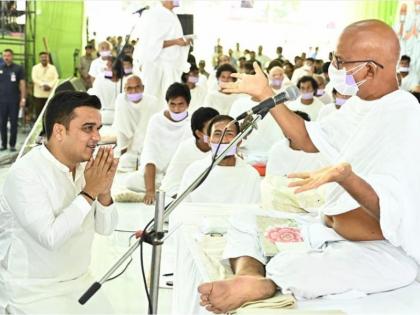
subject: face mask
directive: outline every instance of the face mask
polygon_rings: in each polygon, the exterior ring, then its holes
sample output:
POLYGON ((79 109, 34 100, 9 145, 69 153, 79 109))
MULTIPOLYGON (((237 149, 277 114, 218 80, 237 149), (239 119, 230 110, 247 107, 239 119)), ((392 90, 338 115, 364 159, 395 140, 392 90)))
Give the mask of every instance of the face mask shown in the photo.
POLYGON ((313 92, 309 92, 305 93, 302 93, 301 95, 301 99, 306 100, 314 99, 313 98, 313 92))
POLYGON ((174 113, 170 111, 169 112, 169 113, 172 119, 173 120, 177 122, 184 120, 188 115, 188 112, 186 111, 179 113, 174 113))
POLYGON ((337 97, 335 103, 337 106, 342 106, 347 100, 348 99, 340 98, 337 97))
POLYGON ((399 70, 399 72, 407 72, 408 74, 409 70, 409 67, 401 67, 400 65, 399 70))
POLYGON ((139 92, 140 93, 127 94, 127 96, 128 100, 132 102, 136 102, 140 101, 143 97, 143 93, 139 92))
POLYGON ((203 142, 208 144, 209 143, 209 139, 208 135, 204 135, 203 138, 203 142))
POLYGON ((124 69, 124 73, 127 74, 125 75, 132 74, 133 71, 132 70, 134 69, 130 68, 126 68, 128 69, 124 69))
POLYGON ((318 89, 317 92, 318 93, 315 95, 320 96, 324 95, 324 89, 318 89))
POLYGON ((101 57, 107 57, 111 56, 111 51, 107 50, 105 51, 100 51, 99 53, 101 57))
POLYGON ((104 71, 104 74, 105 78, 112 78, 113 76, 113 72, 111 70, 108 70, 104 71))
POLYGON ((271 80, 271 85, 274 87, 281 87, 282 82, 283 81, 278 79, 275 79, 271 80))
MULTIPOLYGON (((219 155, 226 149, 229 144, 230 143, 224 143, 220 144, 220 146, 218 150, 217 149, 218 147, 218 143, 210 143, 211 149, 213 156, 216 152, 216 150, 217 150, 217 154, 219 155)), ((237 151, 237 147, 236 146, 232 146, 229 150, 225 156, 231 156, 235 155, 237 151)))
POLYGON ((188 82, 194 84, 196 84, 199 80, 199 78, 195 76, 190 76, 192 75, 188 76, 188 82))
POLYGON ((359 71, 365 66, 366 66, 367 62, 353 68, 347 71, 345 68, 339 70, 331 63, 328 70, 328 74, 333 87, 341 94, 351 96, 356 95, 358 91, 360 86, 366 81, 366 79, 362 81, 356 82, 353 75, 359 71), (353 74, 346 74, 349 71, 353 71, 353 74))

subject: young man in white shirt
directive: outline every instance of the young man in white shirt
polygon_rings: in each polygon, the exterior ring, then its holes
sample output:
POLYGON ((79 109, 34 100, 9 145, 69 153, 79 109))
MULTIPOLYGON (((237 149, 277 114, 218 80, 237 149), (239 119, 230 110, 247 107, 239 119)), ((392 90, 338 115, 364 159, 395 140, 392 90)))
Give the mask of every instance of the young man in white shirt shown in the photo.
POLYGON ((206 87, 198 84, 199 80, 199 71, 198 67, 194 64, 192 64, 189 72, 182 75, 182 82, 186 84, 190 90, 191 96, 191 101, 189 107, 189 113, 192 114, 196 110, 204 105, 204 101, 207 94, 206 87))
POLYGON ((173 83, 168 89, 166 93, 167 109, 153 115, 150 120, 147 129, 142 153, 140 161, 140 170, 129 175, 126 181, 126 187, 130 190, 138 192, 145 192, 144 203, 149 205, 154 203, 156 190, 160 185, 162 179, 165 174, 170 161, 172 157, 179 145, 188 135, 188 129, 190 120, 188 114, 188 108, 191 98, 190 91, 186 85, 179 83, 173 83))
POLYGON ((219 114, 215 109, 206 107, 200 107, 191 115, 191 128, 193 136, 183 141, 179 146, 171 160, 166 173, 162 181, 161 189, 165 191, 168 196, 173 196, 177 194, 184 172, 189 165, 195 161, 205 158, 209 153, 211 149, 209 145, 207 131, 208 125, 213 117, 217 116, 219 114))
POLYGON ((117 168, 118 160, 113 157, 112 148, 100 148, 95 158, 93 154, 100 139, 99 131, 101 127, 100 102, 98 98, 81 92, 61 92, 52 98, 46 110, 44 123, 47 140, 46 144, 34 148, 12 166, 4 184, 0 210, 0 309, 10 314, 21 313, 29 314, 38 313, 71 314, 112 313, 112 306, 102 294, 89 305, 82 307, 76 302, 81 293, 91 282, 89 268, 92 242, 95 232, 104 235, 110 235, 117 224, 118 217, 110 193, 111 185, 117 168))
POLYGON ((127 78, 124 89, 125 91, 117 96, 115 108, 115 116, 113 126, 117 133, 117 151, 122 153, 119 164, 119 170, 125 170, 132 171, 137 169, 140 154, 142 150, 146 132, 149 121, 152 115, 158 111, 157 99, 151 95, 144 94, 144 86, 141 79, 137 75, 132 75, 127 78))
MULTIPOLYGON (((260 178, 258 172, 236 155, 237 151, 237 146, 233 146, 225 157, 210 173, 203 183, 186 197, 185 201, 190 202, 219 203, 258 203, 260 200, 260 178)), ((207 131, 212 152, 212 155, 222 153, 224 149, 237 135, 241 131, 238 122, 232 123, 233 118, 226 115, 220 115, 213 118, 210 122, 207 131), (222 141, 221 138, 226 128, 222 141), (220 148, 218 145, 221 140, 220 148)), ((179 192, 184 191, 211 163, 211 157, 209 156, 191 164, 184 173, 179 192)))

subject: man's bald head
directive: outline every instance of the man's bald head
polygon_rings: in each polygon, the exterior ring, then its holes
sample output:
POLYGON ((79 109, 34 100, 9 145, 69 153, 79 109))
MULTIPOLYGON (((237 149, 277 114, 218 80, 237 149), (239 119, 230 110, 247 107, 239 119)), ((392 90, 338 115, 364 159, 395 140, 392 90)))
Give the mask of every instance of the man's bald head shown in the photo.
POLYGON ((129 94, 143 93, 144 92, 144 88, 141 78, 136 75, 130 75, 127 79, 124 88, 126 93, 129 94))
POLYGON ((137 84, 142 85, 142 81, 139 76, 135 75, 130 75, 126 80, 125 86, 127 86, 129 84, 137 84))
POLYGON ((339 38, 336 51, 336 59, 332 61, 334 66, 339 66, 337 61, 341 60, 341 64, 346 70, 348 74, 352 74, 356 82, 360 82, 360 86, 357 95, 363 99, 370 100, 377 99, 398 89, 398 83, 396 77, 396 67, 399 59, 400 49, 399 41, 396 34, 390 26, 383 22, 378 20, 362 20, 354 23, 346 27, 339 38))

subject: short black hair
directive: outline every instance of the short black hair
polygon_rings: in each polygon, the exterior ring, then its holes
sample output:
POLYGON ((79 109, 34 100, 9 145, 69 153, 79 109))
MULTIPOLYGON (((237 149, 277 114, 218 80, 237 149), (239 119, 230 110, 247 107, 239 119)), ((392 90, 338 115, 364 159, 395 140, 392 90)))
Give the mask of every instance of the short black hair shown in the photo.
POLYGON ((314 94, 315 96, 317 91, 317 90, 319 86, 315 79, 311 76, 304 76, 300 78, 297 83, 297 87, 300 88, 300 85, 303 83, 307 82, 311 82, 312 88, 313 86, 314 94))
POLYGON ((93 45, 89 44, 85 46, 85 49, 94 49, 93 45))
POLYGON ((310 117, 307 113, 300 111, 295 111, 293 112, 302 118, 306 121, 311 121, 310 117))
POLYGON ((305 59, 305 61, 309 61, 313 63, 315 63, 315 59, 311 57, 309 57, 305 59))
POLYGON ((222 72, 227 71, 231 72, 232 73, 237 73, 237 71, 235 67, 230 64, 221 64, 217 69, 216 74, 216 78, 219 79, 221 75, 222 72))
MULTIPOLYGON (((205 123, 217 116, 219 115, 219 112, 213 108, 209 107, 200 107, 192 114, 191 119, 191 129, 193 134, 196 139, 198 139, 198 138, 195 133, 196 129, 202 131, 204 127, 205 123)), ((207 134, 207 130, 205 130, 206 135, 207 134)))
MULTIPOLYGON (((210 122, 207 129, 207 133, 210 137, 213 125, 219 122, 228 121, 226 122, 234 121, 234 118, 230 117, 232 116, 224 115, 218 115, 214 117, 210 122)), ((237 133, 238 135, 240 131, 240 126, 238 122, 236 120, 234 124, 235 125, 237 133)))
POLYGON ((8 48, 6 48, 6 50, 5 48, 3 52, 8 52, 12 54, 13 56, 14 54, 14 53, 12 49, 8 48))
POLYGON ((255 72, 253 64, 255 61, 261 69, 261 63, 257 60, 248 60, 250 61, 246 61, 244 64, 245 73, 250 74, 255 74, 255 72))
POLYGON ((122 61, 125 62, 131 62, 129 63, 133 64, 133 59, 132 57, 128 55, 124 55, 122 58, 122 61))
POLYGON ((71 91, 63 91, 59 92, 52 97, 48 103, 44 116, 44 129, 48 140, 51 137, 53 129, 54 124, 57 123, 64 125, 68 129, 71 120, 75 117, 74 110, 78 107, 86 106, 101 110, 101 105, 100 101, 98 97, 94 95, 90 95, 85 92, 71 91))
POLYGON ((400 61, 407 61, 409 64, 411 62, 411 58, 407 55, 402 55, 400 61))
POLYGON ((189 89, 186 85, 181 83, 176 82, 169 86, 165 96, 166 102, 169 102, 169 100, 178 97, 183 97, 186 101, 189 106, 191 99, 191 94, 189 89))
POLYGON ((322 67, 322 72, 324 73, 328 73, 328 70, 331 63, 332 62, 328 61, 324 63, 322 67))
POLYGON ((39 54, 39 56, 44 55, 49 55, 49 53, 45 51, 41 51, 39 54))
POLYGON ((283 62, 278 59, 275 59, 271 61, 270 62, 267 68, 267 72, 270 72, 271 69, 277 66, 282 68, 284 64, 284 62, 283 62))

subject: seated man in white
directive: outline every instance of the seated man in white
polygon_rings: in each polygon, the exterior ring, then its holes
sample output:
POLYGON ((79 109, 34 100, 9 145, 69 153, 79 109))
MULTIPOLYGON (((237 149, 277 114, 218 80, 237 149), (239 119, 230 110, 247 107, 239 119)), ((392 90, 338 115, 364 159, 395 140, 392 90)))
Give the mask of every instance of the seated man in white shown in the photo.
POLYGON ((116 151, 124 153, 120 156, 119 166, 119 170, 136 170, 139 162, 140 154, 142 150, 147 127, 151 116, 156 113, 158 107, 156 98, 152 96, 144 94, 144 87, 140 78, 136 75, 132 75, 127 78, 124 88, 125 92, 118 95, 115 108, 115 117, 113 126, 117 134, 117 146, 116 151))
POLYGON ((113 149, 102 147, 94 158, 93 153, 100 139, 99 131, 101 127, 100 102, 96 96, 91 96, 86 93, 65 91, 57 94, 50 101, 46 109, 44 120, 47 142, 33 149, 15 162, 5 180, 0 205, 0 314, 109 314, 113 312, 111 304, 102 292, 83 307, 76 301, 91 284, 93 279, 89 271, 92 244, 95 234, 110 235, 117 225, 118 216, 109 192, 119 162, 113 158, 113 149))
POLYGON ((184 172, 189 165, 194 162, 202 159, 209 155, 211 149, 208 140, 207 130, 210 120, 219 114, 214 108, 199 107, 191 116, 191 128, 193 136, 185 140, 180 144, 172 158, 167 169, 167 171, 162 181, 161 190, 165 191, 166 195, 171 197, 177 195, 184 172))
POLYGON ((326 89, 326 85, 327 83, 325 78, 321 75, 313 75, 313 77, 316 81, 318 85, 318 88, 316 93, 316 97, 324 104, 328 104, 332 102, 332 98, 331 98, 330 94, 327 93, 325 89, 326 89))
POLYGON ((401 84, 400 88, 407 91, 411 91, 419 82, 419 77, 415 70, 414 69, 410 69, 411 58, 407 55, 403 55, 400 60, 399 63, 398 71, 401 77, 401 84))
POLYGON ((93 83, 92 88, 87 91, 91 95, 96 95, 100 99, 102 106, 101 110, 102 118, 102 123, 106 125, 112 125, 114 120, 115 102, 116 98, 119 93, 120 86, 120 82, 119 71, 112 66, 116 58, 109 57, 106 64, 107 68, 102 75, 98 76, 93 83))
MULTIPOLYGON (((224 115, 228 114, 233 103, 237 99, 242 96, 235 94, 225 93, 221 91, 219 86, 219 89, 214 91, 209 91, 206 97, 204 102, 204 106, 213 108, 217 110, 220 114, 224 115)), ((223 64, 219 66, 216 72, 216 77, 219 84, 222 82, 232 82, 236 80, 230 75, 233 73, 237 73, 236 69, 232 65, 228 64, 223 64)))
POLYGON ((182 75, 182 82, 186 84, 190 90, 191 96, 191 101, 189 107, 189 113, 191 114, 197 109, 204 106, 204 101, 207 94, 207 91, 205 86, 197 84, 199 80, 199 70, 195 64, 192 64, 189 72, 182 75))
POLYGON ((130 190, 138 192, 145 192, 144 204, 153 204, 155 199, 155 194, 161 183, 173 155, 182 141, 189 136, 189 131, 190 119, 188 115, 188 108, 191 97, 190 91, 186 85, 179 83, 173 83, 168 89, 166 93, 167 109, 157 113, 152 116, 149 122, 146 133, 143 149, 140 160, 140 169, 129 175, 126 181, 126 187, 130 190))
MULTIPOLYGON (((408 285, 415 281, 420 261, 420 248, 418 244, 418 231, 420 194, 419 167, 420 149, 415 143, 419 136, 420 107, 414 96, 398 88, 396 72, 400 49, 399 41, 393 29, 380 20, 367 20, 354 23, 345 28, 340 37, 329 71, 330 80, 340 93, 352 96, 341 110, 320 121, 305 122, 281 103, 270 112, 295 145, 306 152, 319 152, 332 161, 336 161, 334 165, 316 172, 296 174, 289 177, 304 179, 293 186, 300 186, 295 192, 306 191, 329 182, 326 203, 321 211, 324 220, 318 223, 320 233, 314 232, 312 236, 319 236, 319 241, 309 245, 312 249, 296 251, 282 251, 269 261, 261 253, 252 232, 236 244, 247 244, 243 248, 224 257, 230 258, 233 269, 237 275, 230 280, 203 284, 199 289, 202 295, 202 303, 209 311, 224 312, 237 308, 245 302, 272 297, 279 288, 283 292, 290 292, 298 298, 315 298, 321 296, 356 292, 364 295, 397 289, 408 285)), ((240 82, 224 86, 229 92, 248 93, 262 101, 272 96, 273 92, 267 84, 262 70, 257 68, 255 76, 242 76, 240 82)), ((308 230, 309 241, 312 233, 308 230)))
MULTIPOLYGON (((258 172, 236 155, 237 150, 237 146, 234 146, 221 162, 213 169, 203 183, 191 193, 185 200, 189 202, 214 203, 258 203, 260 200, 260 178, 258 172)), ((230 123, 234 120, 230 116, 220 115, 213 118, 210 122, 207 132, 210 136, 209 140, 213 156, 216 151, 220 154, 229 143, 240 132, 238 123, 230 123), (218 147, 220 140, 226 127, 226 132, 222 140, 222 144, 218 147)), ((210 156, 193 163, 186 169, 180 187, 179 192, 184 191, 211 163, 212 157, 210 156)))
POLYGON ((307 113, 312 121, 316 120, 319 112, 324 105, 315 95, 318 88, 318 85, 314 78, 310 76, 305 76, 298 80, 297 87, 299 88, 301 95, 297 99, 286 104, 289 109, 293 111, 301 111, 307 113))
POLYGON ((334 88, 333 87, 332 94, 334 102, 329 103, 322 107, 318 114, 318 120, 324 119, 326 117, 342 108, 342 107, 350 97, 351 96, 341 94, 334 88))
POLYGON ((108 59, 113 56, 112 55, 112 45, 111 43, 107 41, 103 41, 98 44, 98 51, 100 56, 92 61, 91 65, 90 66, 88 74, 89 74, 92 83, 92 85, 96 78, 101 77, 103 76, 108 67, 107 64, 108 59))
POLYGON ((298 68, 295 69, 292 76, 291 81, 291 82, 297 86, 300 79, 305 76, 312 76, 314 72, 314 66, 315 60, 312 58, 306 58, 302 67, 298 68))
MULTIPOLYGON (((251 134, 247 136, 247 138, 242 141, 241 150, 244 154, 245 158, 248 162, 255 161, 266 161, 267 159, 268 153, 272 145, 284 137, 284 136, 280 128, 271 115, 267 114, 263 119, 258 122, 258 128, 253 130, 251 134)), ((231 117, 235 117, 249 110, 258 103, 254 98, 247 96, 238 99, 233 103, 229 114, 231 117)))
POLYGON ((270 85, 272 88, 275 94, 281 93, 286 88, 292 84, 289 78, 285 75, 284 70, 284 69, 279 66, 275 66, 270 69, 266 69, 268 70, 268 74, 270 85))

